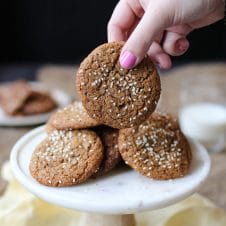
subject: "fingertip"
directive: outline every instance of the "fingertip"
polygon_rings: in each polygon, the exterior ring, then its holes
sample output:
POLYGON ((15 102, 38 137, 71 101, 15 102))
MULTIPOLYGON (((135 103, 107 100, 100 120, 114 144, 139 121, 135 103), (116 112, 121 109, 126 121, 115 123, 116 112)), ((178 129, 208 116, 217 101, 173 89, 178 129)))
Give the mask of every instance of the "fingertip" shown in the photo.
POLYGON ((170 32, 168 31, 165 36, 165 38, 163 44, 163 48, 166 53, 172 56, 179 56, 183 54, 188 50, 189 46, 189 42, 186 37, 181 35, 174 32, 170 32))
POLYGON ((130 69, 134 67, 142 61, 144 57, 147 52, 142 46, 140 42, 137 40, 130 37, 129 40, 127 40, 122 50, 120 57, 120 63, 123 68, 130 69))
POLYGON ((162 54, 157 54, 155 58, 155 59, 158 63, 159 68, 163 70, 166 70, 171 68, 172 66, 172 62, 169 56, 170 55, 168 55, 164 53, 160 53, 162 54))
POLYGON ((156 64, 160 69, 164 69, 165 70, 171 68, 172 64, 172 62, 169 55, 163 51, 162 47, 156 42, 153 42, 150 48, 149 49, 148 54, 151 59, 155 65, 156 64))
POLYGON ((177 40, 175 45, 175 49, 176 48, 178 52, 182 54, 186 52, 189 47, 189 42, 186 38, 182 38, 178 40, 177 40))
POLYGON ((120 56, 120 60, 119 58, 120 64, 121 66, 126 69, 130 69, 134 67, 136 64, 137 58, 132 52, 128 51, 122 51, 121 55, 120 56))

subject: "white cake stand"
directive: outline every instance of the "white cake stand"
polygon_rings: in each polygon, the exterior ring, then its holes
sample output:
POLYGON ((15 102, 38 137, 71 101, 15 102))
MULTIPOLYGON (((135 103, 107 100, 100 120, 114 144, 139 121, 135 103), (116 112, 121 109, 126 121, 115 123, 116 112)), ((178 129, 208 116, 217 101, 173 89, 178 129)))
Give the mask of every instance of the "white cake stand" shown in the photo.
POLYGON ((37 145, 47 136, 43 126, 33 130, 21 138, 14 146, 11 153, 11 163, 14 175, 19 182, 31 192, 42 199, 54 204, 64 207, 79 211, 89 212, 82 215, 80 225, 83 226, 111 226, 115 225, 126 226, 131 226, 135 225, 133 213, 141 211, 158 209, 175 203, 186 198, 195 192, 207 177, 210 169, 210 160, 204 147, 197 143, 191 142, 193 158, 189 174, 182 178, 173 180, 163 181, 151 180, 141 175, 130 169, 126 168, 117 169, 110 174, 95 180, 91 179, 85 183, 76 186, 56 188, 44 186, 35 181, 31 176, 29 172, 29 164, 32 153, 37 145))

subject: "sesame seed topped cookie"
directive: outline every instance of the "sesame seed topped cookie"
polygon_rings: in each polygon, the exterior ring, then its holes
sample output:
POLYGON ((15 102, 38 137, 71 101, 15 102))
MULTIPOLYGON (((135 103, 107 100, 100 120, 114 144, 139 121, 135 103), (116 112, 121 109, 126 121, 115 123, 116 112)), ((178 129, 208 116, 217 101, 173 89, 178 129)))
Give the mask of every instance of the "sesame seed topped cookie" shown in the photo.
POLYGON ((53 114, 50 118, 47 124, 51 125, 49 126, 58 130, 62 130, 67 129, 65 130, 72 129, 80 129, 92 127, 99 125, 100 125, 100 123, 90 117, 89 116, 86 112, 81 102, 77 101, 75 101, 75 102, 69 105, 62 109, 60 109, 53 114))
POLYGON ((184 176, 188 171, 191 161, 191 150, 189 144, 179 127, 177 120, 168 114, 157 113, 153 113, 150 118, 140 125, 136 127, 127 129, 120 130, 119 135, 119 150, 123 159, 124 159, 127 164, 143 175, 155 179, 172 179, 184 176))
POLYGON ((32 156, 29 167, 31 175, 40 183, 49 186, 58 187, 63 186, 67 186, 79 184, 86 180, 98 169, 101 162, 103 158, 103 147, 101 142, 98 136, 92 131, 85 130, 63 131, 64 130, 57 131, 57 130, 52 133, 43 141, 37 146, 32 156))
POLYGON ((77 74, 76 81, 77 90, 79 94, 84 107, 92 118, 106 125, 119 129, 132 127, 138 125, 147 119, 155 109, 160 96, 161 87, 160 80, 154 65, 147 56, 145 57, 141 63, 133 69, 128 70, 124 69, 120 66, 119 59, 120 54, 123 44, 122 42, 113 42, 99 46, 92 52, 88 56, 81 64, 77 74))

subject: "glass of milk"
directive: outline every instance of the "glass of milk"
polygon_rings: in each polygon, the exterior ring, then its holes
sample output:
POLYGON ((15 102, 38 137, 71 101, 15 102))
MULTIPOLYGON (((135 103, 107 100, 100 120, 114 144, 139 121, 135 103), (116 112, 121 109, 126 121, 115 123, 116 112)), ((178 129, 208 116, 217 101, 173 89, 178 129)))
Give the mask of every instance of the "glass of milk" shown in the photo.
POLYGON ((181 88, 181 106, 179 114, 179 119, 182 130, 185 135, 193 139, 197 140, 207 147, 208 151, 217 152, 224 150, 225 146, 226 122, 226 75, 219 79, 219 75, 216 79, 213 75, 198 75, 196 76, 188 77, 182 81, 181 88))

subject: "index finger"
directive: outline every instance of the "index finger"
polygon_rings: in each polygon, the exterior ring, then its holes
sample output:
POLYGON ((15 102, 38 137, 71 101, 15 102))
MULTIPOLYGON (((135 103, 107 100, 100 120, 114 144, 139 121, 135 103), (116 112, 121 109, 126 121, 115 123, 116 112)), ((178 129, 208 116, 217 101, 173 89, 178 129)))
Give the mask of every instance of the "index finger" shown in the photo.
POLYGON ((138 0, 120 0, 113 12, 108 24, 108 40, 109 42, 116 41, 125 41, 127 37, 127 33, 133 25, 137 20, 137 18, 141 17, 143 14, 143 10, 138 0))

